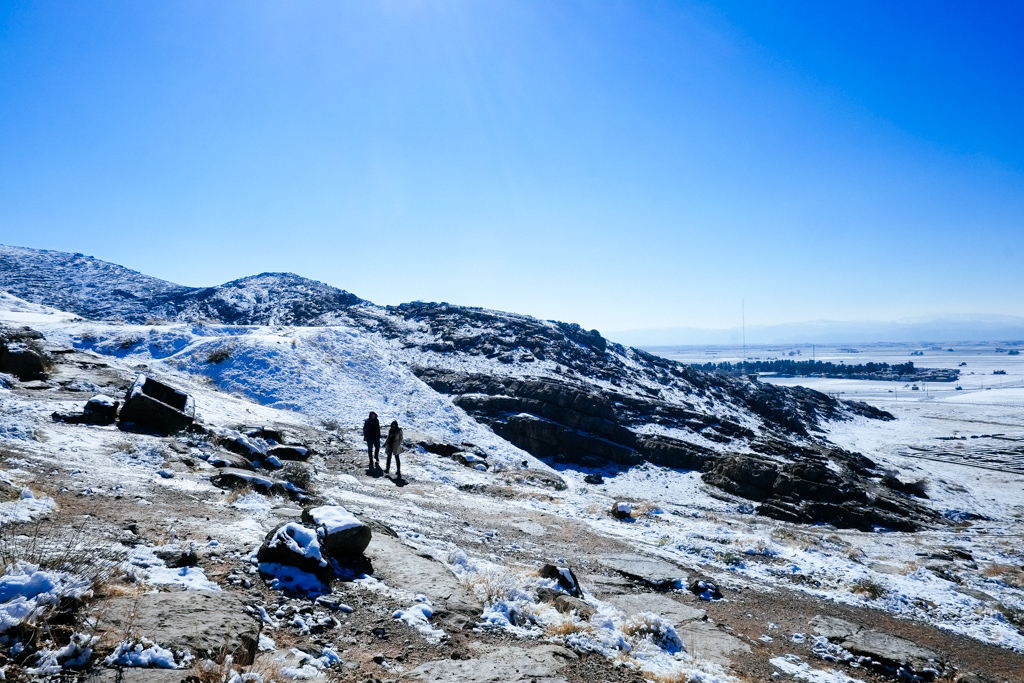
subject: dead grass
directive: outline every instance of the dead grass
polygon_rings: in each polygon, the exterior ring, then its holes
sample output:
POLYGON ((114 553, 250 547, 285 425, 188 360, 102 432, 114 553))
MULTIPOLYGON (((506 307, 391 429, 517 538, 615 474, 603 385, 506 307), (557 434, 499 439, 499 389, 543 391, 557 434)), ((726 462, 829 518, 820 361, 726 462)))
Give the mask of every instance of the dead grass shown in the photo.
POLYGON ((228 346, 220 347, 210 352, 206 359, 207 364, 219 364, 229 359, 232 354, 232 348, 228 346))
POLYGON ((989 578, 1000 580, 1008 586, 1019 589, 1024 589, 1024 571, 1019 567, 1011 565, 997 563, 988 566, 983 569, 982 574, 989 578))
POLYGON ((655 511, 660 509, 660 507, 652 503, 646 501, 642 501, 633 505, 631 516, 635 518, 643 516, 644 517, 651 518, 656 516, 655 511))
POLYGON ((463 576, 461 582, 465 588, 483 599, 485 603, 491 603, 508 598, 511 592, 516 586, 516 578, 509 570, 500 569, 488 569, 463 576))
POLYGON ((227 494, 226 499, 227 504, 230 505, 237 501, 238 499, 254 492, 253 486, 246 484, 233 489, 227 494))
POLYGON ((49 571, 64 572, 84 579, 93 591, 75 599, 71 593, 49 604, 22 620, 18 627, 18 637, 29 651, 34 651, 46 642, 65 642, 78 618, 77 614, 84 603, 99 594, 105 594, 117 588, 121 574, 121 556, 109 550, 105 540, 93 534, 83 520, 76 523, 66 518, 59 517, 26 524, 7 524, 0 528, 0 568, 6 568, 21 562, 32 564, 49 571))
POLYGON ((545 637, 567 637, 571 635, 586 632, 589 626, 584 622, 574 620, 569 618, 549 624, 545 628, 545 637))
POLYGON ((273 660, 273 653, 257 653, 251 665, 240 665, 235 662, 231 654, 223 650, 215 659, 196 659, 189 671, 188 680, 200 683, 224 683, 230 679, 233 671, 242 674, 257 674, 264 683, 278 683, 288 680, 282 673, 280 663, 273 660))
POLYGON ((851 588, 852 593, 864 595, 873 600, 880 598, 886 593, 886 589, 883 585, 868 578, 861 578, 854 582, 851 588))

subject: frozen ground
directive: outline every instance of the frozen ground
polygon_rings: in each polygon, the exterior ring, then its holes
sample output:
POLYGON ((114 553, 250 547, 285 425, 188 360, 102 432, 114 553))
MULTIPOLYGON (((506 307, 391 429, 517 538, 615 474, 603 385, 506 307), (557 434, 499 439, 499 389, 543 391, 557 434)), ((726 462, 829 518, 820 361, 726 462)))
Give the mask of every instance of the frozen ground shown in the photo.
MULTIPOLYGON (((409 673, 434 650, 470 637, 492 644, 557 642, 639 676, 711 681, 761 680, 777 673, 785 680, 876 680, 872 675, 816 656, 807 622, 821 609, 885 620, 890 628, 925 628, 957 658, 971 658, 972 643, 1012 659, 1024 653, 1021 524, 1024 519, 1024 474, 971 459, 1014 448, 1024 429, 1011 387, 967 389, 956 394, 896 396, 869 387, 821 384, 817 389, 850 392, 898 415, 895 422, 856 420, 827 425, 831 440, 893 468, 906 481, 926 479, 930 504, 946 514, 951 526, 917 534, 865 533, 782 523, 755 516, 751 503, 715 493, 697 475, 648 465, 621 470, 561 470, 564 491, 532 485, 523 474, 551 469, 501 439, 418 380, 373 338, 341 327, 136 326, 87 322, 8 297, 0 300, 0 319, 41 330, 51 351, 68 351, 49 385, 0 387, 0 467, 13 486, 27 492, 0 505, 5 525, 43 515, 89 515, 141 586, 255 590, 250 557, 270 528, 297 515, 294 502, 253 492, 227 496, 209 483, 208 444, 192 438, 167 439, 102 427, 54 423, 49 413, 79 408, 94 392, 119 397, 136 372, 143 371, 192 393, 205 424, 229 428, 270 424, 317 441, 311 483, 324 501, 391 525, 405 546, 439 561, 484 607, 461 634, 440 619, 425 587, 370 577, 341 588, 354 623, 376 603, 388 607, 376 617, 421 645, 379 665, 371 660, 381 647, 368 626, 328 632, 319 642, 322 655, 286 670, 317 678, 344 659, 364 667, 351 680, 365 680, 368 668, 391 679, 409 673), (414 448, 403 455, 404 486, 366 474, 356 430, 369 408, 403 423, 407 438, 475 444, 489 455, 484 472, 414 448), (708 610, 710 625, 629 612, 615 604, 616 595, 648 592, 640 582, 615 583, 603 557, 628 553, 665 560, 677 569, 670 600, 708 610), (575 567, 594 615, 561 614, 539 597, 546 583, 535 571, 546 561, 575 567), (701 644, 709 629, 744 646, 748 654, 716 661, 701 644), (684 588, 698 575, 720 583, 727 600, 702 604, 684 588), (161 558, 169 546, 196 549, 203 562, 184 571, 169 569, 161 558), (616 500, 631 502, 633 517, 619 521, 608 514, 616 500), (777 599, 777 613, 761 617, 752 605, 777 599), (135 544, 121 531, 128 516, 138 523, 135 544), (602 473, 604 484, 585 484, 584 475, 602 473), (962 446, 957 461, 938 452, 962 446)), ((293 615, 266 590, 261 598, 265 637, 284 643, 310 637, 317 612, 293 615)), ((8 574, 19 582, 34 570, 21 564, 8 574)))

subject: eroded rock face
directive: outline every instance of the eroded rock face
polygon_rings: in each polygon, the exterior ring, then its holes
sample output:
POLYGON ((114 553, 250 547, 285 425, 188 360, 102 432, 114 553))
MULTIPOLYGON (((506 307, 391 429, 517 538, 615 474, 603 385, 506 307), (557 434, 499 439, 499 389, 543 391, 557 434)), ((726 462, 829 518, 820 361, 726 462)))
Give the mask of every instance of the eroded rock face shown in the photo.
POLYGON ((916 531, 924 527, 942 523, 941 515, 908 497, 900 496, 864 475, 863 457, 836 449, 824 456, 806 457, 798 462, 782 463, 776 460, 743 455, 727 456, 702 475, 704 481, 732 494, 759 502, 758 513, 786 521, 808 523, 829 523, 835 526, 870 531, 877 527, 903 531, 916 531))

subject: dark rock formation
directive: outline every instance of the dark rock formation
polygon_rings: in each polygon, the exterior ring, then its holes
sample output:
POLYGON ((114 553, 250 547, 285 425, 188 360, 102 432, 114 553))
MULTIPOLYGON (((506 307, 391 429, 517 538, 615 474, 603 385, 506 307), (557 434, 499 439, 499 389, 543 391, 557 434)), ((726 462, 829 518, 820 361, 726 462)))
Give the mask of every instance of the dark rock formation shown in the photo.
POLYGON ((97 395, 86 403, 82 412, 57 411, 52 414, 53 420, 62 422, 75 424, 110 425, 116 421, 119 402, 102 395, 97 395))
POLYGON ((835 526, 870 531, 877 527, 901 531, 916 531, 923 527, 943 523, 941 516, 929 508, 907 498, 897 496, 863 474, 863 457, 836 449, 815 458, 806 454, 797 462, 782 463, 777 460, 741 455, 727 456, 702 475, 704 481, 732 494, 761 503, 756 510, 761 514, 786 521, 809 523, 829 523, 835 526), (833 469, 837 464, 842 468, 839 473, 833 469))
POLYGON ((21 328, 15 329, 3 327, 0 331, 0 372, 13 375, 22 381, 44 380, 52 363, 50 357, 44 351, 41 343, 42 334, 28 328, 21 328))
POLYGON ((133 385, 126 394, 123 407, 120 412, 119 419, 122 424, 130 424, 137 428, 162 434, 170 434, 183 430, 192 424, 195 414, 194 402, 191 396, 158 381, 140 374, 133 385))
POLYGON ((311 450, 305 446, 297 444, 288 444, 286 445, 279 445, 270 447, 265 454, 269 457, 275 457, 280 460, 293 461, 305 461, 310 458, 311 450))
POLYGON ((541 577, 556 580, 560 588, 564 590, 571 596, 575 598, 582 598, 583 593, 575 574, 570 567, 565 567, 549 564, 545 564, 541 569, 539 573, 541 577))

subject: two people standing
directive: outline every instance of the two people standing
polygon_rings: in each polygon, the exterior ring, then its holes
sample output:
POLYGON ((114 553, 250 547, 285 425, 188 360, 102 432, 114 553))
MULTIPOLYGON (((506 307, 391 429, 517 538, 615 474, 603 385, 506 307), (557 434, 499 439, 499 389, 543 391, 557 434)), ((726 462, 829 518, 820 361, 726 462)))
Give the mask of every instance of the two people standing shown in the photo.
MULTIPOLYGON (((367 445, 367 449, 370 469, 380 469, 379 457, 381 430, 377 414, 371 411, 363 426, 363 438, 367 445)), ((396 477, 401 480, 401 465, 399 455, 403 449, 404 434, 397 421, 393 421, 390 426, 389 432, 384 445, 387 458, 385 472, 390 472, 391 460, 393 455, 396 463, 396 477)))

